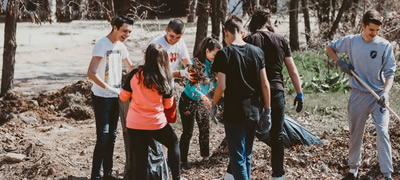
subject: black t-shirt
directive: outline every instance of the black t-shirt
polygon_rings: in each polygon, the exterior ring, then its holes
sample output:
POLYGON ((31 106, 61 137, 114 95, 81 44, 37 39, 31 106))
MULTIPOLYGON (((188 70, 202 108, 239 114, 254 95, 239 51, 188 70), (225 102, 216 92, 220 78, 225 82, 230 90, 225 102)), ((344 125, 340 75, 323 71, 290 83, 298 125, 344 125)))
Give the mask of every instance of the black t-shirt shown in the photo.
POLYGON ((217 53, 212 68, 213 71, 224 73, 226 77, 226 88, 224 94, 224 120, 232 122, 243 122, 248 120, 255 121, 259 121, 259 109, 261 105, 260 96, 261 98, 261 91, 259 73, 261 69, 265 67, 264 60, 264 52, 259 48, 249 44, 243 45, 232 45, 225 47, 217 53))
POLYGON ((282 36, 278 34, 268 31, 258 31, 248 36, 243 40, 250 44, 252 44, 262 49, 265 55, 265 61, 267 76, 270 84, 271 90, 284 90, 282 70, 282 65, 285 57, 291 57, 291 52, 290 47, 287 40, 282 36))

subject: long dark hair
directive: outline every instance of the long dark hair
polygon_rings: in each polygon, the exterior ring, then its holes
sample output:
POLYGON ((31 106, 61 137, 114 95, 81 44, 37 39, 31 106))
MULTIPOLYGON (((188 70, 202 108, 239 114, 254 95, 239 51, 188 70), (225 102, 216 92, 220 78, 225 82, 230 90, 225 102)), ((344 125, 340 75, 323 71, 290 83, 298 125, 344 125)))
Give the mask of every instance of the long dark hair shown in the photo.
POLYGON ((253 33, 262 28, 265 27, 270 31, 273 32, 275 32, 273 28, 270 24, 271 24, 270 20, 271 14, 269 9, 258 7, 254 12, 251 18, 251 20, 248 27, 250 32, 253 33))
MULTIPOLYGON (((150 44, 146 50, 145 55, 145 61, 144 65, 138 70, 139 74, 144 73, 143 74, 143 84, 148 88, 157 90, 160 95, 163 95, 171 93, 172 87, 172 75, 169 64, 169 60, 167 52, 161 45, 157 44, 150 44)), ((140 74, 139 76, 139 84, 142 80, 140 74)))
POLYGON ((195 52, 194 58, 197 58, 200 62, 205 63, 206 55, 206 50, 212 51, 216 48, 221 49, 221 46, 219 42, 215 39, 210 37, 206 37, 202 42, 200 46, 200 47, 196 53, 195 52))

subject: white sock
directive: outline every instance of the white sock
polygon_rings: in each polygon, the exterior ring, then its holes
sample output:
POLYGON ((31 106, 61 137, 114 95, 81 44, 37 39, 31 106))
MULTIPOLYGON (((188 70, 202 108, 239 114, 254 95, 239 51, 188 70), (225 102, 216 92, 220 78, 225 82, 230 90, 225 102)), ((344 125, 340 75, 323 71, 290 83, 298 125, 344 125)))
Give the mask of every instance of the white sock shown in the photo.
POLYGON ((355 177, 357 177, 358 171, 358 169, 350 169, 350 171, 349 172, 354 174, 355 177))

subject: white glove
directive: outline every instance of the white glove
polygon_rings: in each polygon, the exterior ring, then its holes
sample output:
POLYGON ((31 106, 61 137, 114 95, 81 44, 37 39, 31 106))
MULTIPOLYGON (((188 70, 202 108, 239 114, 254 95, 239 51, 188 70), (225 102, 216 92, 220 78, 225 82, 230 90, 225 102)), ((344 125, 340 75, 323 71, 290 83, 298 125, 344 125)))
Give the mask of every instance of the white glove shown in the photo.
POLYGON ((190 75, 188 71, 188 67, 184 68, 186 69, 180 70, 179 69, 179 73, 181 77, 184 77, 188 79, 190 78, 190 75))
POLYGON ((119 95, 121 91, 119 88, 115 88, 110 86, 107 84, 105 86, 105 90, 109 92, 110 93, 119 95))

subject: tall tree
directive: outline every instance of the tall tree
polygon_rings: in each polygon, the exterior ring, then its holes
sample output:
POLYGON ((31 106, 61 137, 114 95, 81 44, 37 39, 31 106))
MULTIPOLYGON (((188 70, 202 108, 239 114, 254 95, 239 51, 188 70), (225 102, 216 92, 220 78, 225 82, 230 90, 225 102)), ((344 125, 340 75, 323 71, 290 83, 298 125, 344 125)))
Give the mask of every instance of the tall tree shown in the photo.
POLYGON ((16 40, 17 22, 19 6, 20 0, 8 0, 7 5, 5 19, 4 37, 3 62, 2 76, 1 87, 1 91, 0 95, 2 96, 6 93, 13 88, 14 75, 15 63, 15 56, 17 45, 16 40))
POLYGON ((352 1, 353 0, 343 0, 343 2, 335 20, 327 36, 328 39, 332 39, 339 25, 339 23, 345 11, 349 9, 351 5, 352 1))
POLYGON ((298 26, 298 0, 290 0, 289 15, 289 23, 290 33, 289 37, 291 49, 294 50, 299 50, 299 45, 298 26))
MULTIPOLYGON (((219 19, 220 17, 221 25, 223 25, 225 23, 228 11, 228 5, 229 1, 227 0, 221 0, 221 7, 219 12, 218 15, 219 19)), ((222 40, 223 47, 227 46, 226 45, 226 42, 223 40, 222 40)), ((225 39, 224 38, 224 34, 225 36, 223 29, 222 32, 222 39, 225 39)))
POLYGON ((207 0, 198 0, 197 11, 198 16, 197 23, 196 36, 194 49, 193 54, 194 54, 198 51, 200 43, 201 43, 203 39, 207 37, 208 20, 209 16, 209 1, 207 0))
POLYGON ((197 0, 191 0, 189 6, 189 15, 187 21, 188 22, 194 22, 194 21, 196 14, 196 6, 197 0))
POLYGON ((302 9, 304 18, 305 30, 305 35, 307 44, 309 47, 310 43, 311 33, 310 20, 308 8, 308 1, 306 0, 301 0, 302 5, 302 9))
POLYGON ((220 30, 221 20, 218 16, 220 11, 221 5, 221 1, 213 0, 211 0, 211 18, 212 28, 212 32, 211 36, 216 39, 219 39, 220 34, 220 30))

